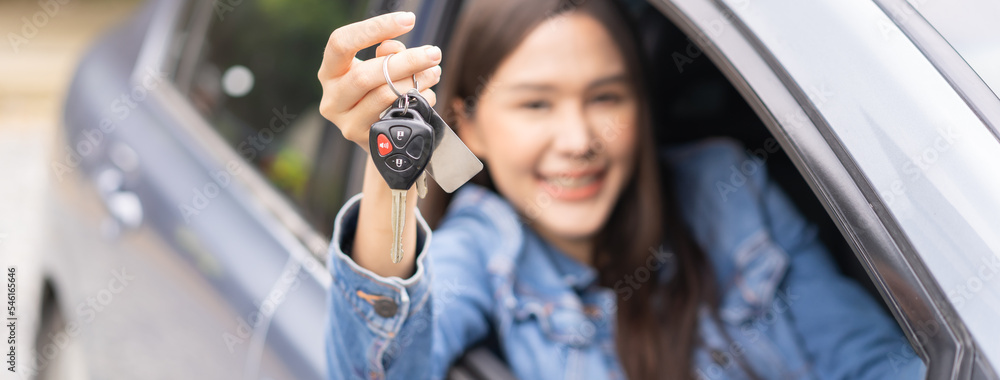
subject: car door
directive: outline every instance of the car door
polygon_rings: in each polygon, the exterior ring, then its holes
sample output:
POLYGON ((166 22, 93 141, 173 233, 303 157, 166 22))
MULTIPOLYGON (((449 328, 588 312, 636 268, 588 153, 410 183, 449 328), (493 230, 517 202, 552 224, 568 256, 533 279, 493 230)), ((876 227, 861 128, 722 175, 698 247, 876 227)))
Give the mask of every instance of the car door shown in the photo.
MULTIPOLYGON (((101 194, 123 195, 128 200, 109 203, 111 236, 143 241, 136 251, 159 253, 141 276, 158 278, 137 295, 162 313, 175 308, 189 313, 179 318, 133 312, 105 325, 110 331, 95 332, 94 337, 129 335, 133 343, 122 347, 124 362, 106 360, 94 377, 239 378, 290 379, 326 378, 322 335, 326 322, 326 293, 331 283, 324 262, 334 216, 348 196, 359 191, 365 155, 317 113, 320 89, 314 78, 328 34, 338 26, 381 13, 402 9, 419 11, 422 26, 401 40, 409 45, 441 35, 438 19, 455 10, 441 2, 405 1, 244 2, 155 2, 106 43, 109 47, 130 39, 136 50, 113 54, 137 57, 114 68, 100 62, 84 64, 104 71, 82 73, 67 109, 72 116, 85 107, 92 80, 125 71, 127 86, 141 86, 156 74, 156 83, 130 111, 128 133, 109 134, 110 152, 92 156, 86 166, 101 194), (156 325, 151 333, 128 335, 132 324, 156 325), (178 289, 170 281, 194 281, 200 286, 178 289), (197 361, 203 365, 176 366, 186 361, 197 361), (192 347, 163 343, 184 341, 192 347), (217 316, 201 311, 211 307, 217 316)), ((74 144, 87 138, 81 123, 68 131, 74 144)), ((475 361, 497 365, 494 358, 475 361)), ((373 49, 359 55, 371 57, 373 49)), ((103 341, 92 347, 105 349, 103 341)), ((501 367, 492 373, 507 374, 501 367)))
MULTIPOLYGON (((977 169, 984 163, 1000 160, 995 124, 996 97, 967 75, 971 87, 963 87, 952 78, 961 77, 931 57, 926 47, 941 40, 915 38, 916 29, 928 29, 910 4, 903 1, 792 2, 729 0, 651 0, 718 66, 758 114, 798 168, 856 254, 909 339, 885 359, 891 361, 916 354, 928 365, 927 379, 996 379, 993 364, 1000 360, 996 328, 988 321, 1000 312, 997 300, 1000 286, 986 280, 1000 251, 995 231, 1000 230, 999 182, 994 172, 977 169)), ((967 71, 946 49, 950 62, 967 71)))

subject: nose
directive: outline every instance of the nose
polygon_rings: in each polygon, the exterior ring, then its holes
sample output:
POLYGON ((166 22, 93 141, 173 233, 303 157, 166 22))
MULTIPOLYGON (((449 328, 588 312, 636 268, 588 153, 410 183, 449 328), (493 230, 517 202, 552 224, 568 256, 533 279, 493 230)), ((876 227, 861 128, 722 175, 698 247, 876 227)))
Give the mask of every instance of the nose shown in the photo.
POLYGON ((593 137, 593 131, 582 106, 565 106, 559 116, 559 128, 555 129, 556 133, 553 146, 556 151, 571 158, 585 158, 591 154, 591 145, 593 137))

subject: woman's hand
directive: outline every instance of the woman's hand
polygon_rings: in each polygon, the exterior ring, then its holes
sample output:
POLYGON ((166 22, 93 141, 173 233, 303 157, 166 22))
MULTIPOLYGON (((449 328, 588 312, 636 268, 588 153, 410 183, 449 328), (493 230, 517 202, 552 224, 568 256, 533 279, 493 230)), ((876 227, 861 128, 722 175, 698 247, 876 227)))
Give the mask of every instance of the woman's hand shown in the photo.
POLYGON ((407 49, 400 41, 391 40, 410 31, 415 24, 415 15, 410 12, 396 12, 375 17, 341 27, 333 31, 327 44, 318 76, 323 88, 323 96, 319 106, 321 114, 336 125, 347 139, 356 143, 367 151, 370 125, 378 120, 379 114, 394 102, 397 98, 386 82, 383 72, 383 61, 388 54, 397 53, 389 63, 389 74, 398 90, 403 93, 412 87, 411 75, 416 75, 421 95, 433 105, 436 101, 435 93, 429 88, 440 81, 441 50, 433 45, 407 49), (365 61, 354 58, 358 51, 379 43, 375 58, 365 61))
MULTIPOLYGON (((433 105, 436 101, 435 93, 429 88, 440 81, 441 49, 431 46, 407 49, 402 43, 391 39, 409 32, 415 24, 415 14, 408 12, 397 12, 376 17, 342 27, 333 31, 327 44, 318 77, 323 87, 323 96, 320 106, 321 114, 336 125, 347 139, 353 141, 367 151, 370 126, 377 121, 380 113, 398 99, 386 82, 383 72, 384 56, 397 53, 390 62, 388 70, 396 88, 403 93, 412 87, 411 75, 416 75, 421 95, 433 105), (375 58, 365 62, 354 57, 359 50, 379 43, 375 58)), ((353 248, 350 254, 355 263, 381 276, 407 278, 414 274, 416 250, 416 191, 411 188, 408 192, 403 233, 403 257, 400 263, 392 263, 389 255, 393 233, 390 228, 391 192, 370 158, 366 165, 362 190, 364 194, 360 207, 353 248)))

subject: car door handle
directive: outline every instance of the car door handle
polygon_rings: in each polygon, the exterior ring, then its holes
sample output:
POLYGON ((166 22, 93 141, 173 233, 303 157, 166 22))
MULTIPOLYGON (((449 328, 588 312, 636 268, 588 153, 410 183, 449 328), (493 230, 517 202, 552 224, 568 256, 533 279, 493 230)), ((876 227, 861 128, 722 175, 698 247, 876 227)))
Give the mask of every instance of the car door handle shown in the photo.
POLYGON ((140 198, 134 192, 123 189, 124 181, 123 173, 118 168, 106 168, 98 174, 96 183, 102 200, 107 210, 116 226, 111 226, 119 230, 123 228, 133 229, 138 227, 142 224, 143 218, 143 210, 140 198))

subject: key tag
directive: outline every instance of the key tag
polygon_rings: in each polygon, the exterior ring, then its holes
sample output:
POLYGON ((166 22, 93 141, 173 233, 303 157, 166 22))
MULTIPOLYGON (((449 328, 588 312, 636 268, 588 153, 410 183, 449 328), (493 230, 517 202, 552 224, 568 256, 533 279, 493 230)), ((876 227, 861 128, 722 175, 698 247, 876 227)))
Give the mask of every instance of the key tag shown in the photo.
POLYGON ((417 90, 416 86, 405 94, 400 94, 391 83, 385 63, 383 69, 387 81, 395 93, 401 97, 402 104, 394 104, 381 113, 379 118, 385 118, 392 109, 403 108, 416 109, 425 122, 434 129, 434 142, 431 156, 424 172, 420 177, 417 183, 418 194, 423 198, 427 190, 426 179, 428 175, 446 192, 452 193, 472 178, 484 168, 483 164, 468 148, 429 103, 417 90), (409 107, 404 103, 409 100, 409 107))

